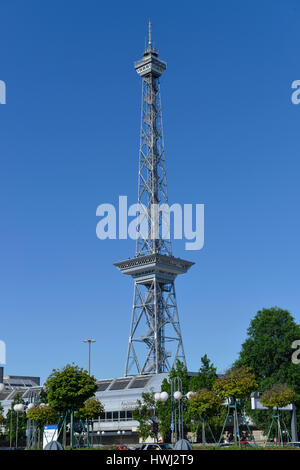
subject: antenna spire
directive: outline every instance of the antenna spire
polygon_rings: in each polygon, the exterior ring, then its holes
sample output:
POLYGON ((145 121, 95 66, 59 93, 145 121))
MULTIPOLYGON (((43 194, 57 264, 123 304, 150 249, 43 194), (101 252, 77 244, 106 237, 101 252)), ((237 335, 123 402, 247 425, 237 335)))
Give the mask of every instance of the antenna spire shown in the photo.
POLYGON ((151 49, 152 46, 151 32, 151 28, 152 24, 150 19, 149 18, 148 29, 148 39, 149 37, 148 42, 148 44, 151 49))

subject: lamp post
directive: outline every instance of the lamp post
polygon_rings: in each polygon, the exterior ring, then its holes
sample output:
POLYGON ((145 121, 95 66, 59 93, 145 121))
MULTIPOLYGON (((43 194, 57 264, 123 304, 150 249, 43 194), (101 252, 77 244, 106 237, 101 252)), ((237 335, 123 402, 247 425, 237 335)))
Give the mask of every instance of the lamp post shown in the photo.
MULTIPOLYGON (((32 432, 31 425, 31 420, 29 419, 27 419, 27 434, 26 445, 26 449, 28 449, 30 448, 31 436, 31 430, 32 432)), ((26 412, 27 412, 35 407, 34 403, 30 402, 27 406, 26 412)))
POLYGON ((90 376, 90 371, 91 355, 91 344, 96 342, 96 340, 94 339, 84 339, 83 341, 84 343, 88 343, 88 373, 90 376))
POLYGON ((17 414, 16 425, 16 448, 18 448, 18 416, 19 412, 24 412, 24 404, 20 403, 14 405, 14 410, 17 414))
MULTIPOLYGON (((177 440, 183 439, 183 399, 190 399, 194 392, 189 391, 186 395, 183 395, 182 388, 182 380, 178 377, 174 377, 171 381, 171 396, 170 394, 171 402, 171 408, 172 412, 171 423, 172 441, 173 445, 177 440)), ((166 392, 155 393, 154 398, 156 402, 158 401, 165 402, 169 399, 169 394, 166 392)))
POLYGON ((10 449, 12 449, 12 410, 10 410, 10 449))

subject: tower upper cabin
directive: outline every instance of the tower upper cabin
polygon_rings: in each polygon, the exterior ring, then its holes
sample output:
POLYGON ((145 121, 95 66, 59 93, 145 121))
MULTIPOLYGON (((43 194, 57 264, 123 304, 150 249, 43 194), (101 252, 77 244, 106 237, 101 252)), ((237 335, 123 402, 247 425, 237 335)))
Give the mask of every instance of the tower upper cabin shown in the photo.
POLYGON ((143 77, 147 75, 152 74, 156 78, 160 77, 166 69, 166 63, 158 58, 158 50, 152 47, 151 30, 151 23, 149 20, 149 29, 148 46, 145 50, 143 54, 143 58, 136 62, 135 63, 135 69, 140 76, 143 77))

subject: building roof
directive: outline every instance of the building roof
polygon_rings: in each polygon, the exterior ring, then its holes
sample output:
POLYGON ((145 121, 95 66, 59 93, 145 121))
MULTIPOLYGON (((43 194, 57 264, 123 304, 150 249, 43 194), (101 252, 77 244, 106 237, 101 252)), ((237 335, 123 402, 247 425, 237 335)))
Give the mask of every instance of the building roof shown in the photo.
POLYGON ((97 381, 98 389, 95 396, 101 401, 106 411, 128 410, 136 408, 137 400, 140 399, 143 392, 151 392, 149 391, 159 392, 161 388, 161 384, 164 379, 168 377, 168 373, 161 373, 159 374, 118 378, 112 379, 106 379, 97 381))

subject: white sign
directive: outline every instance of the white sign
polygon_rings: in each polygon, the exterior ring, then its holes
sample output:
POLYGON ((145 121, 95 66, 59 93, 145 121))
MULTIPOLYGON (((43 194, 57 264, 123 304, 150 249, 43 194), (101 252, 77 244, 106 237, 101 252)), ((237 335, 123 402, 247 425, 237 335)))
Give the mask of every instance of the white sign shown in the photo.
POLYGON ((137 402, 135 401, 122 401, 121 404, 121 409, 124 410, 132 410, 136 408, 137 406, 137 402))
POLYGON ((48 426, 44 426, 43 437, 43 450, 47 444, 52 441, 56 441, 58 436, 58 432, 57 425, 52 425, 48 426))

